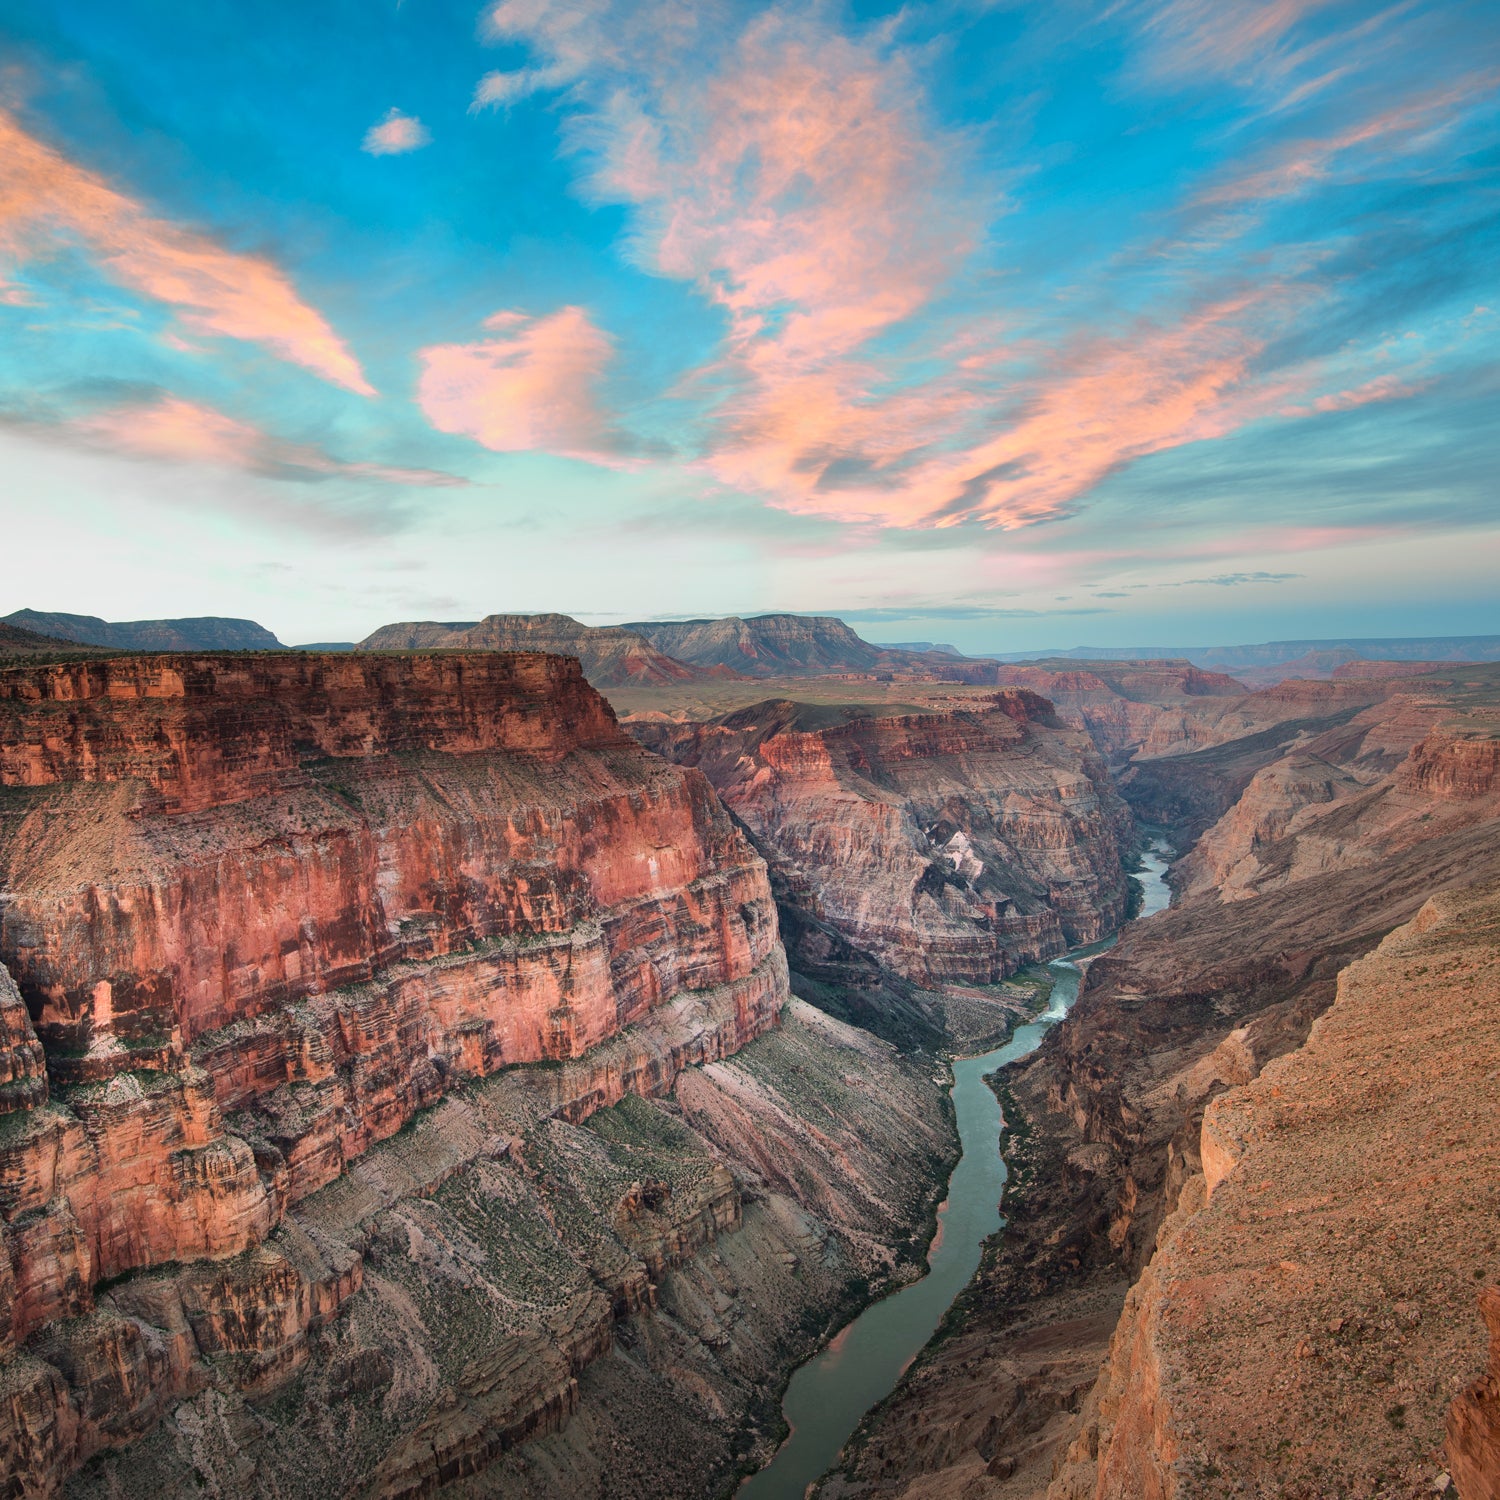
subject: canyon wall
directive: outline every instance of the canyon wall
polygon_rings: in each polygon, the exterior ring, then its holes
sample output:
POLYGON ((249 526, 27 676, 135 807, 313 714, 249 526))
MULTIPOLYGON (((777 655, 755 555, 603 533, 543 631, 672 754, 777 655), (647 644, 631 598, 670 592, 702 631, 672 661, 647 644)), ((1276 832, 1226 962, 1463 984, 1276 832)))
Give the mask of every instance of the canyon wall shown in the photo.
POLYGON ((1088 737, 1061 726, 1045 699, 1014 689, 938 713, 882 715, 774 700, 702 724, 631 723, 632 732, 673 760, 702 770, 769 860, 791 929, 832 933, 898 976, 920 985, 992 985, 1025 965, 1106 935, 1125 915, 1126 883, 1120 859, 1130 840, 1131 821, 1088 737))
MULTIPOLYGON (((172 1405, 209 1384, 264 1394, 296 1374, 307 1339, 362 1287, 365 1241, 298 1229, 297 1206, 340 1191, 353 1165, 453 1092, 526 1063, 531 1115, 576 1123, 629 1094, 668 1094, 683 1068, 725 1056, 775 1025, 789 993, 766 871, 699 774, 660 762, 627 738, 571 660, 538 655, 373 656, 120 657, 0 670, 0 1334, 5 1359, 0 1454, 40 1494, 93 1452, 139 1437, 172 1405)), ((582 1362, 603 1336, 593 1333, 567 1357, 582 1362)), ((491 1130, 469 1154, 505 1151, 491 1130)))
MULTIPOLYGON (((1160 1298, 1152 1257, 1202 1201, 1205 1180, 1224 1169, 1214 1100, 1292 1062, 1339 989, 1339 975, 1435 900, 1500 877, 1500 826, 1489 773, 1500 676, 1491 667, 1385 699, 1379 712, 1336 706, 1342 724, 1297 733, 1289 756, 1272 736, 1224 749, 1249 767, 1256 758, 1283 766, 1224 816, 1260 872, 1236 892, 1178 876, 1191 890, 1168 911, 1128 927, 1116 947, 1091 962, 1077 1006, 1031 1058, 1002 1075, 1012 1181, 1004 1202, 1009 1219, 949 1326, 860 1433, 826 1496, 963 1494, 976 1500, 1042 1495, 1068 1454, 1070 1495, 1223 1494, 1242 1474, 1233 1452, 1204 1460, 1187 1433, 1212 1382, 1238 1380, 1228 1341, 1258 1336, 1256 1317, 1232 1331, 1227 1313, 1195 1334, 1224 1353, 1171 1423, 1163 1418, 1177 1376, 1150 1355, 1159 1319, 1215 1292, 1197 1283, 1197 1256, 1180 1262, 1171 1296, 1160 1298), (1115 1378, 1088 1396, 1113 1338, 1115 1378)), ((1398 1115, 1381 1110, 1375 1139, 1334 1111, 1321 1153, 1287 1189, 1267 1171, 1244 1175, 1251 1208, 1261 1199, 1345 1237, 1330 1241, 1357 1266, 1366 1238, 1409 1237, 1447 1300, 1463 1277, 1494 1277, 1492 1237, 1469 1241, 1429 1231, 1413 1214, 1437 1167, 1396 1171, 1410 1151, 1446 1154, 1462 1192, 1481 1192, 1488 1169, 1466 1143, 1492 1135, 1493 1088, 1461 1068, 1445 1083, 1451 1021, 1441 987, 1451 969, 1466 1016, 1493 1002, 1497 934, 1491 917, 1474 917, 1470 956, 1415 961, 1424 985, 1401 1004, 1402 981, 1390 981, 1381 1057, 1340 1098, 1358 1115, 1388 1083, 1433 1128, 1419 1148, 1401 1140, 1398 1115), (1463 1093, 1458 1148, 1419 1098, 1425 1088, 1463 1093), (1373 1158, 1395 1131, 1389 1173, 1373 1158), (1411 1034, 1412 1066, 1396 1043, 1411 1034)), ((1415 1351, 1422 1344, 1390 1309, 1349 1333, 1350 1364, 1379 1401, 1395 1328, 1415 1351)), ((1430 1460, 1446 1403, 1484 1361, 1456 1355, 1421 1399, 1421 1463, 1430 1460)), ((1416 1455, 1418 1402, 1406 1399, 1400 1356, 1374 1415, 1416 1455)), ((1432 1348, 1483 1347, 1477 1313, 1444 1300, 1432 1348)), ((1221 777, 1228 758, 1195 751, 1179 758, 1177 786, 1221 777)), ((1279 1075, 1263 1089, 1286 1119, 1316 1118, 1324 1105, 1295 1101, 1279 1075)), ((1342 1360, 1332 1311, 1318 1330, 1301 1329, 1317 1359, 1342 1360)), ((1277 1489, 1268 1466, 1248 1493, 1363 1493, 1357 1489, 1277 1489)), ((1338 1430, 1307 1420, 1324 1452, 1350 1456, 1338 1430)), ((1273 1260, 1256 1287, 1308 1285, 1273 1260)), ((1280 1388, 1245 1396, 1252 1419, 1274 1411, 1280 1388)), ((1243 1224, 1223 1237, 1224 1276, 1246 1231, 1243 1224)), ((1272 1374, 1298 1387, 1305 1365, 1283 1361, 1272 1374)), ((1392 1280, 1378 1294, 1407 1304, 1392 1280)))
MULTIPOLYGON (((1439 1489, 1449 1408, 1458 1387, 1487 1365, 1488 1339, 1474 1296, 1500 1272, 1495 1230, 1500 1162, 1493 1074, 1500 1033, 1500 990, 1494 970, 1500 943, 1500 887, 1440 895, 1339 978, 1337 1000, 1316 1023, 1306 1044, 1211 1102, 1202 1125, 1202 1178, 1191 1181, 1123 1315, 1098 1384, 1048 1500, 1107 1500, 1215 1494, 1229 1477, 1253 1494, 1416 1494, 1439 1489)), ((1461 1416, 1454 1468, 1464 1500, 1493 1493, 1500 1472, 1461 1416)))
MULTIPOLYGON (((682 1071, 658 1098, 631 1094, 576 1121, 557 1111, 551 1069, 511 1069, 457 1089, 398 1136, 371 1148, 340 1179, 295 1204, 262 1248, 229 1261, 134 1276, 101 1293, 94 1318, 64 1323, 25 1356, 34 1385, 12 1395, 12 1430, 39 1446, 51 1430, 36 1421, 48 1368, 67 1376, 76 1413, 84 1448, 101 1448, 66 1488, 78 1500, 153 1500, 173 1494, 313 1500, 340 1494, 383 1497, 608 1495, 613 1500, 718 1495, 740 1467, 765 1460, 779 1438, 778 1390, 788 1371, 866 1296, 917 1274, 947 1158, 950 1130, 932 1068, 793 1000, 782 1024, 728 1057, 682 1071)), ((605 1078, 655 1039, 664 1063, 677 1022, 660 1014, 564 1070, 605 1078)))

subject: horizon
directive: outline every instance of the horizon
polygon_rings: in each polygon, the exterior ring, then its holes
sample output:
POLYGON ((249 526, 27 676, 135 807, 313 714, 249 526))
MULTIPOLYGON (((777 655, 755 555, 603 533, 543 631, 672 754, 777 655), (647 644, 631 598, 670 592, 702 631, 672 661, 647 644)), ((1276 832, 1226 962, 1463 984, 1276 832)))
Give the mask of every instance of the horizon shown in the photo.
POLYGON ((1488 207, 1500 139, 1500 24, 1479 0, 1402 5, 1250 1, 1229 17, 1203 0, 1130 0, 1125 4, 760 4, 553 0, 264 8, 251 47, 233 12, 77 2, 0 13, 0 447, 8 534, 32 604, 116 620, 224 614, 261 620, 283 640, 357 639, 391 620, 559 611, 591 624, 778 612, 838 615, 872 640, 935 639, 968 652, 1482 634, 1496 631, 1493 416, 1500 387, 1499 221, 1488 207))
MULTIPOLYGON (((1436 645, 1461 641, 1492 643, 1500 640, 1500 632, 1451 632, 1432 636, 1342 634, 1322 637, 1285 637, 1256 640, 1132 642, 1125 646, 1116 643, 1086 642, 1075 645, 1020 649, 1037 659, 1096 650, 1102 658, 1132 651, 1157 652, 1175 649, 1202 652, 1289 647, 1413 646, 1429 641, 1436 645)), ((737 618, 751 623, 758 619, 782 617, 829 620, 846 625, 868 644, 915 648, 924 645, 939 649, 953 646, 952 642, 889 634, 889 629, 878 635, 835 612, 783 611, 748 611, 741 615, 649 615, 606 622, 603 627, 662 624, 697 624, 737 618)), ((270 630, 283 648, 305 650, 324 645, 339 646, 358 645, 373 631, 353 638, 331 635, 315 640, 293 639, 251 617, 212 615, 112 621, 74 611, 29 611, 33 613, 98 619, 105 624, 185 623, 198 620, 246 623, 270 630)), ((512 615, 520 619, 553 616, 593 628, 580 615, 562 611, 507 612, 490 610, 488 617, 512 615)), ((401 623, 436 624, 458 629, 480 623, 486 616, 381 623, 385 626, 401 623)), ((960 654, 973 656, 1016 654, 975 649, 960 654)), ((21 607, 11 614, 28 612, 29 607, 21 607)), ((39 628, 34 621, 26 628, 39 628)), ((0 615, 0 624, 10 619, 0 615)))

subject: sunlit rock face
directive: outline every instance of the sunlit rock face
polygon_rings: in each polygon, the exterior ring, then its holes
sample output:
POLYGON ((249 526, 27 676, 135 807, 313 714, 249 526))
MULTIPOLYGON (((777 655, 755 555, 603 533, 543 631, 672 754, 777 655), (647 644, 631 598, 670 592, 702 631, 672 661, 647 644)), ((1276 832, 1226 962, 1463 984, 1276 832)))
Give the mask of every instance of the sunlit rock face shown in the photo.
POLYGON ((1126 886, 1120 858, 1132 825, 1089 738, 1060 724, 1048 702, 1025 690, 1009 690, 947 712, 876 717, 781 701, 759 704, 705 724, 633 723, 632 731, 675 761, 700 768, 767 853, 793 904, 905 978, 920 984, 997 982, 1025 964, 1103 937, 1124 918, 1126 886))
POLYGON ((358 1248, 289 1234, 287 1214, 453 1089, 520 1064, 548 1063, 527 1088, 534 1114, 578 1121, 629 1093, 665 1094, 683 1067, 725 1056, 775 1024, 789 993, 766 871, 700 775, 659 761, 629 740, 571 659, 478 653, 461 657, 179 656, 102 659, 0 671, 0 1297, 11 1416, 0 1450, 44 1487, 94 1450, 138 1435, 229 1360, 237 1389, 273 1389, 301 1366, 308 1338, 362 1283, 358 1248), (115 1290, 100 1306, 98 1283, 178 1263, 187 1270, 115 1290))
POLYGON ((656 686, 738 674, 721 669, 705 670, 669 656, 630 627, 592 627, 561 614, 496 615, 477 622, 402 622, 380 627, 355 648, 360 651, 467 650, 551 653, 579 658, 586 679, 595 687, 656 686))

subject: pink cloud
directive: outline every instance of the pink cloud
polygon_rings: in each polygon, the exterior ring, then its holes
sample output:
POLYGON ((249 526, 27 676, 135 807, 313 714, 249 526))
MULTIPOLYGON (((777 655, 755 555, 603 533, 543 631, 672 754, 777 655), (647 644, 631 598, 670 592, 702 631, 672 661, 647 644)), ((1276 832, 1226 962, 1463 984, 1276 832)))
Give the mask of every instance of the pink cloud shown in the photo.
POLYGON ((338 477, 370 480, 399 485, 441 486, 465 484, 461 478, 435 471, 336 460, 312 445, 286 442, 212 408, 171 395, 163 395, 150 401, 127 403, 69 423, 70 430, 86 442, 138 457, 241 469, 281 478, 321 479, 338 477))
POLYGON ((382 120, 367 131, 363 139, 362 150, 373 155, 405 154, 430 144, 431 134, 418 118, 404 115, 393 106, 382 120))
POLYGON ((1426 382, 1401 380, 1391 374, 1373 379, 1359 386, 1318 396, 1306 405, 1283 408, 1280 414, 1297 417, 1348 410, 1374 402, 1405 398, 1418 393, 1425 388, 1426 382))
POLYGON ((565 307, 549 315, 533 318, 517 312, 499 312, 483 324, 494 336, 472 343, 429 346, 419 352, 424 366, 418 385, 418 403, 437 430, 469 437, 496 452, 539 450, 597 459, 618 451, 622 442, 609 428, 596 399, 597 384, 613 354, 612 342, 579 307, 565 307))
MULTIPOLYGON (((966 139, 934 125, 915 76, 884 30, 844 36, 817 10, 763 12, 740 31, 715 2, 649 7, 653 28, 641 34, 632 11, 604 0, 505 0, 490 14, 494 34, 533 45, 535 66, 505 75, 504 93, 567 85, 572 148, 588 162, 590 193, 634 208, 630 254, 649 270, 692 283, 726 314, 726 336, 717 358, 682 381, 675 395, 700 405, 702 469, 718 481, 789 510, 871 527, 1024 526, 1064 515, 1107 475, 1146 455, 1226 434, 1262 417, 1310 415, 1340 401, 1391 399, 1395 385, 1329 396, 1327 370, 1313 367, 1267 376, 1256 365, 1275 337, 1324 294, 1314 279, 1316 250, 1257 266, 1245 292, 1218 267, 1215 292, 1199 291, 1190 267, 1179 280, 1181 302, 1119 335, 1094 337, 1063 353, 1018 340, 1002 315, 990 313, 980 337, 949 309, 974 299, 971 275, 1002 193, 969 163, 966 139)), ((1229 14, 1209 0, 1170 0, 1151 9, 1149 26, 1185 68, 1298 68, 1312 53, 1289 51, 1292 34, 1326 0, 1252 0, 1229 14)), ((1328 152, 1430 127, 1435 100, 1350 129, 1328 152)), ((1286 193, 1323 165, 1292 153, 1243 192, 1286 193)), ((1171 249, 1192 260, 1204 237, 1197 230, 1171 249)), ((456 430, 476 431, 481 421, 469 412, 456 430)))
POLYGON ((1236 0, 1228 5, 1219 0, 1159 0, 1137 7, 1144 34, 1156 47, 1150 63, 1154 71, 1189 77, 1217 75, 1248 82, 1283 76, 1322 50, 1316 41, 1299 48, 1287 46, 1288 38, 1307 19, 1330 8, 1337 0, 1236 0))
POLYGON ((1390 172, 1392 152, 1424 146, 1436 136, 1457 126, 1470 104, 1491 102, 1498 78, 1490 72, 1468 76, 1453 85, 1388 108, 1328 136, 1292 141, 1279 148, 1268 163, 1207 189, 1195 200, 1198 205, 1215 207, 1254 204, 1291 196, 1332 176, 1342 159, 1362 147, 1374 147, 1373 163, 1376 170, 1390 172))
POLYGON ((228 251, 206 237, 150 215, 143 206, 24 131, 11 115, 0 109, 0 258, 20 261, 45 255, 52 246, 75 239, 87 246, 106 275, 176 309, 185 328, 192 333, 224 336, 264 344, 281 357, 361 395, 375 394, 352 355, 321 315, 300 299, 285 273, 265 258, 228 251))

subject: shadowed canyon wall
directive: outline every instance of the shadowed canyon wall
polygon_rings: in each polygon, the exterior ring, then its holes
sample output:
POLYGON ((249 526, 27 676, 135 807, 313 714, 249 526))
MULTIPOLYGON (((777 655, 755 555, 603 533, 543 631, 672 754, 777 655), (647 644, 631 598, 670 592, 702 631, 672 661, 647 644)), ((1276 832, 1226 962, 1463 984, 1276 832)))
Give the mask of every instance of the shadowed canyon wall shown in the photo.
POLYGON ((917 985, 992 985, 1023 966, 1106 935, 1125 915, 1126 883, 1121 861, 1131 835, 1131 821, 1088 737, 1061 726, 1045 699, 1014 689, 935 713, 882 716, 775 700, 701 724, 632 722, 632 733, 677 762, 701 769, 768 858, 786 911, 792 961, 816 961, 814 943, 845 943, 917 985))
MULTIPOLYGON (((1473 1292, 1495 1277, 1491 1147, 1495 1100, 1488 1034, 1500 1001, 1493 894, 1472 894, 1500 878, 1500 803, 1492 769, 1500 727, 1500 673, 1480 667, 1412 683, 1350 713, 1340 684, 1291 684, 1310 712, 1276 730, 1156 762, 1161 784, 1222 794, 1224 767, 1234 763, 1243 793, 1174 873, 1183 898, 1170 910, 1126 929, 1119 946, 1091 962, 1078 1004, 1031 1058, 1002 1076, 1012 1178, 1007 1226, 939 1339, 860 1433, 828 1497, 963 1495, 971 1500, 1094 1496, 1367 1493, 1380 1473, 1418 1494, 1440 1469, 1447 1402, 1485 1366, 1473 1292), (1244 1150, 1227 1126, 1240 1095, 1253 1099, 1280 1156, 1234 1169, 1199 1221, 1206 1190, 1244 1150), (1402 923, 1406 934, 1365 958, 1402 923)), ((1464 1417, 1472 1448, 1485 1452, 1483 1404, 1464 1417)))

